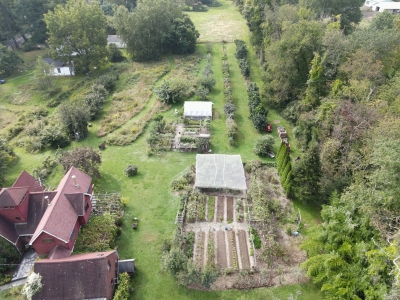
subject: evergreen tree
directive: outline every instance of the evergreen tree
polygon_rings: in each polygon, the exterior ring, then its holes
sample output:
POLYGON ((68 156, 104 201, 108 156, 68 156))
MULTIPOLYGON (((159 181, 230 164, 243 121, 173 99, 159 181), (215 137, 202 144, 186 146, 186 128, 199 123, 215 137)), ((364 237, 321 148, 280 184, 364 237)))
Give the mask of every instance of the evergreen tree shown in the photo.
POLYGON ((292 173, 292 183, 293 193, 296 199, 305 203, 310 202, 316 202, 320 195, 320 189, 321 167, 318 148, 318 144, 314 142, 309 147, 303 158, 294 166, 292 173))

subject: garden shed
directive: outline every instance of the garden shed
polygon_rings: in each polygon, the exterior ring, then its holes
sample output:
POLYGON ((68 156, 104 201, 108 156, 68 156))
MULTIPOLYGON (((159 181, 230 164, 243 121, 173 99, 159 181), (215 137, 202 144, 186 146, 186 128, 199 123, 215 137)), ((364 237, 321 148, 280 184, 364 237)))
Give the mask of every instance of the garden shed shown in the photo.
POLYGON ((212 109, 213 103, 208 101, 185 101, 184 106, 184 117, 190 119, 196 120, 200 120, 208 118, 212 119, 212 109))
POLYGON ((195 187, 199 188, 222 189, 239 190, 243 191, 247 190, 246 180, 242 161, 240 155, 208 154, 196 154, 196 176, 195 187))

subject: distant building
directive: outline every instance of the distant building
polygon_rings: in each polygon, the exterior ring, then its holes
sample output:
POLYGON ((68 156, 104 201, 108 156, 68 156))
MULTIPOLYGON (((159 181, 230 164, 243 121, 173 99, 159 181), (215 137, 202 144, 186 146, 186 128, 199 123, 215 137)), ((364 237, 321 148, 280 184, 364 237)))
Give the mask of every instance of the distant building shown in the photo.
POLYGON ((107 38, 107 45, 111 44, 111 43, 115 44, 118 48, 126 48, 126 45, 118 35, 108 35, 107 38))
POLYGON ((54 76, 71 76, 75 75, 72 61, 71 64, 66 62, 58 61, 56 61, 50 58, 43 58, 44 61, 50 65, 52 65, 54 68, 52 74, 54 76))
POLYGON ((375 4, 375 7, 378 3, 385 2, 394 2, 391 0, 380 0, 382 1, 376 0, 366 0, 364 5, 369 7, 372 8, 375 4))

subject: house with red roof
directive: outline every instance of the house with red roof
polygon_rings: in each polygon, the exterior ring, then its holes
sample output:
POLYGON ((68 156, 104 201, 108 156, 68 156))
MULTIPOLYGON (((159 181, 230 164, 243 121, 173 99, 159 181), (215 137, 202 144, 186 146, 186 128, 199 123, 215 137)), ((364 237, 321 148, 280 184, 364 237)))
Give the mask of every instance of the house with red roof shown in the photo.
POLYGON ((55 191, 46 191, 39 181, 24 170, 11 188, 4 188, 0 190, 0 236, 11 243, 22 253, 24 248, 30 244, 39 255, 69 256, 73 249, 80 227, 88 222, 92 208, 91 200, 93 196, 92 178, 73 166, 67 173, 62 179, 55 191))
POLYGON ((62 258, 44 259, 35 262, 34 267, 34 272, 42 275, 42 282, 43 286, 40 292, 33 296, 33 300, 58 299, 70 300, 83 299, 112 299, 114 289, 118 279, 118 254, 116 250, 91 253, 74 255, 62 258))

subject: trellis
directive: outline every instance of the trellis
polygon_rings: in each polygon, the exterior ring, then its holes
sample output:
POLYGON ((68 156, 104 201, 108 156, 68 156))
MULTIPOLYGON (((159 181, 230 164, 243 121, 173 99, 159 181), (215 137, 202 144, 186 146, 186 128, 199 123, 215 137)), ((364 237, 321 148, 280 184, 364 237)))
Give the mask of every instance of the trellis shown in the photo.
POLYGON ((121 202, 121 197, 120 193, 107 193, 103 194, 94 194, 92 198, 92 214, 95 215, 102 215, 106 212, 107 212, 113 215, 119 215, 123 213, 123 206, 121 202))

